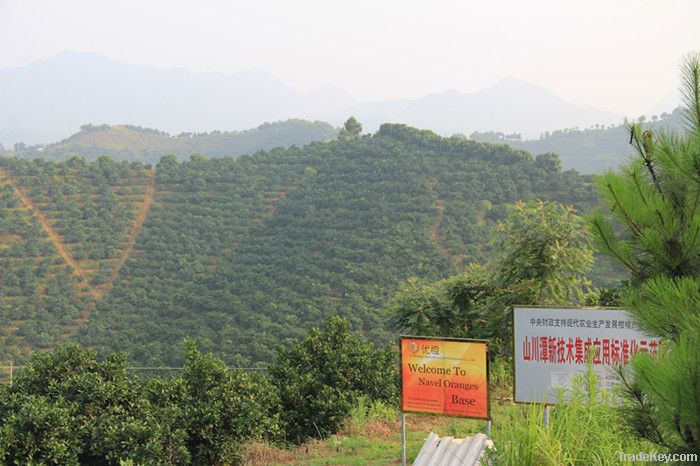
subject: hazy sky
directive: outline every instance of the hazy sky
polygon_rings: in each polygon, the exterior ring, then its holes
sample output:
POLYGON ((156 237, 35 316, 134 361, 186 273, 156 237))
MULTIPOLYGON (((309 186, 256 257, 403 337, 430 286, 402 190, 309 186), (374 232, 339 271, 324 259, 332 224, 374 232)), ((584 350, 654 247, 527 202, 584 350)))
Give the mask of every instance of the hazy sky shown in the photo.
POLYGON ((400 0, 349 1, 317 0, 256 1, 162 0, 0 0, 0 67, 18 66, 66 51, 93 51, 117 60, 165 68, 178 67, 193 71, 217 71, 228 73, 254 68, 266 70, 301 92, 328 85, 341 88, 360 100, 414 97, 450 89, 468 92, 488 87, 500 78, 511 76, 535 83, 573 102, 631 116, 645 113, 678 88, 678 62, 687 51, 700 49, 700 0, 534 0, 492 1, 400 0))

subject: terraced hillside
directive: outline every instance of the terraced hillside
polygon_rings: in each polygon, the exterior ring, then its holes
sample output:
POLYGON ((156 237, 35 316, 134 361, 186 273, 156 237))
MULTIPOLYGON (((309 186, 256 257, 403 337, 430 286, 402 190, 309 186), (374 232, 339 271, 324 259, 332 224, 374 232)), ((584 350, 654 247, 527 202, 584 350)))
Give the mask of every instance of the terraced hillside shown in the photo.
POLYGON ((24 158, 41 158, 53 160, 67 160, 74 156, 81 156, 88 160, 94 160, 101 156, 109 155, 116 160, 139 161, 146 163, 156 163, 162 155, 174 154, 181 158, 186 158, 195 153, 201 153, 208 157, 237 156, 262 150, 269 150, 276 147, 301 146, 314 141, 325 141, 335 137, 338 131, 328 123, 317 121, 313 122, 299 119, 263 124, 256 128, 244 131, 214 131, 207 133, 182 133, 172 136, 162 131, 130 125, 84 125, 79 132, 57 143, 23 148, 18 155, 24 158))
POLYGON ((5 173, 0 171, 0 271, 1 282, 0 293, 0 350, 5 361, 20 360, 27 356, 31 348, 46 348, 56 340, 62 328, 78 317, 83 304, 76 287, 78 279, 68 271, 69 267, 58 254, 36 215, 23 204, 16 190, 9 184, 5 173))
POLYGON ((89 165, 77 159, 65 164, 43 163, 4 159, 0 167, 0 186, 3 190, 1 246, 5 262, 2 276, 3 317, 16 316, 6 327, 5 344, 10 357, 20 358, 32 348, 48 348, 72 336, 80 325, 86 321, 92 308, 108 291, 121 266, 130 253, 140 226, 139 218, 147 216, 148 198, 154 190, 154 173, 147 173, 141 164, 117 163, 107 158, 103 158, 89 165))
POLYGON ((353 325, 377 340, 388 338, 383 304, 406 278, 417 276, 431 281, 452 274, 468 263, 489 256, 488 232, 505 214, 505 204, 535 197, 572 203, 584 209, 594 201, 589 179, 572 172, 561 172, 557 159, 546 155, 535 159, 525 152, 456 138, 446 138, 400 125, 384 125, 377 134, 352 140, 312 144, 302 148, 277 149, 239 158, 207 159, 198 155, 182 163, 174 156, 164 156, 155 168, 155 178, 138 164, 111 163, 122 170, 116 178, 97 176, 80 179, 89 189, 68 196, 84 214, 82 221, 71 208, 59 209, 50 201, 81 173, 100 173, 100 164, 111 166, 107 159, 92 163, 49 164, 2 159, 15 184, 40 187, 23 190, 61 238, 60 242, 90 281, 75 273, 67 275, 78 282, 77 297, 88 304, 61 321, 66 325, 57 338, 71 338, 104 351, 130 351, 135 362, 151 364, 178 364, 175 350, 183 337, 196 336, 204 348, 222 356, 229 364, 249 364, 267 360, 274 346, 299 335, 331 314, 347 316, 353 325), (86 238, 69 236, 81 225, 102 219, 114 219, 110 228, 96 226, 86 238))

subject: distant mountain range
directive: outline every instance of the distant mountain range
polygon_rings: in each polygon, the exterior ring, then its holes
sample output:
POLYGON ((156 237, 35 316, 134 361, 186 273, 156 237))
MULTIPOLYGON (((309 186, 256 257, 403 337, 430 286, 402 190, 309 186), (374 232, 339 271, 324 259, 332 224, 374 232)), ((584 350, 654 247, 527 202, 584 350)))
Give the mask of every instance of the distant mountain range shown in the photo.
POLYGON ((186 131, 200 132, 216 130, 239 131, 267 122, 298 118, 327 121, 338 126, 350 115, 356 116, 363 124, 366 131, 375 131, 382 122, 400 122, 446 134, 486 131, 519 132, 527 136, 536 136, 547 130, 566 127, 585 127, 598 123, 620 123, 622 116, 590 108, 578 106, 555 96, 543 88, 511 78, 504 79, 488 89, 472 93, 462 93, 452 90, 415 99, 381 101, 360 103, 343 91, 326 87, 303 95, 264 71, 248 71, 230 75, 215 73, 194 73, 179 69, 164 70, 114 61, 99 55, 72 52, 58 55, 47 60, 20 67, 0 70, 0 142, 8 146, 20 141, 28 144, 47 143, 63 139, 86 123, 130 124, 161 129, 171 133, 186 131))
POLYGON ((131 124, 178 133, 183 131, 242 130, 255 127, 265 122, 284 120, 294 117, 318 112, 321 104, 324 111, 337 111, 354 103, 350 97, 329 89, 323 89, 308 95, 301 95, 265 72, 251 71, 230 75, 215 73, 198 74, 178 69, 164 70, 113 61, 99 55, 79 53, 64 53, 47 60, 17 68, 0 70, 0 142, 8 144, 20 141, 30 144, 52 142, 65 138, 86 123, 131 124))
MULTIPOLYGON (((212 158, 227 156, 235 157, 278 147, 303 146, 318 141, 329 141, 337 136, 338 130, 326 122, 293 119, 281 122, 267 123, 253 129, 241 131, 199 133, 185 132, 173 136, 160 130, 127 125, 84 125, 79 132, 54 144, 29 146, 8 154, 26 158, 40 158, 54 160, 67 160, 74 156, 80 156, 93 161, 100 156, 108 155, 117 160, 139 161, 152 164, 157 163, 164 154, 175 154, 180 160, 189 159, 192 154, 197 153, 212 158)), ((599 173, 618 166, 635 152, 629 143, 629 132, 626 124, 610 125, 597 125, 582 129, 561 129, 551 132, 547 131, 536 139, 523 139, 519 133, 508 133, 490 131, 470 133, 469 139, 495 144, 506 144, 517 149, 526 150, 534 156, 545 153, 557 153, 565 170, 574 169, 583 174, 599 173)), ((683 127, 681 112, 679 108, 671 113, 664 113, 645 122, 644 126, 656 131, 669 129, 680 132, 683 127)), ((459 134, 458 139, 467 138, 459 134)))
POLYGON ((374 127, 384 122, 399 122, 445 134, 466 133, 480 131, 518 132, 526 136, 535 137, 547 130, 566 127, 586 127, 594 124, 620 122, 624 117, 588 107, 577 106, 554 95, 543 88, 514 78, 505 78, 491 87, 481 91, 472 93, 462 93, 452 90, 426 96, 421 99, 374 102, 356 105, 349 112, 369 127, 374 127))

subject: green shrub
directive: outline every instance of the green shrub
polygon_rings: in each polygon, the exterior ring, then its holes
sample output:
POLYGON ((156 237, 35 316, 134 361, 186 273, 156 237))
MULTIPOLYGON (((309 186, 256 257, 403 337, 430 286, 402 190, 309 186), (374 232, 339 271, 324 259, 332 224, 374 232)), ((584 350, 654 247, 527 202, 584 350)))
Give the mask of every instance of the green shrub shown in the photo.
POLYGON ((356 433, 362 433, 367 425, 372 421, 391 423, 395 421, 399 418, 399 413, 397 407, 380 400, 371 400, 366 396, 359 396, 349 413, 344 430, 356 433))
POLYGON ((0 398, 0 417, 3 421, 0 431, 0 464, 40 464, 79 465, 80 442, 75 433, 75 421, 69 407, 56 405, 44 396, 18 393, 4 393, 0 398))
POLYGON ((117 464, 121 461, 131 461, 135 464, 232 464, 240 462, 241 442, 253 438, 279 438, 278 398, 275 387, 261 375, 229 371, 223 363, 209 354, 201 354, 190 341, 187 347, 187 361, 183 375, 164 379, 154 377, 144 380, 127 375, 125 354, 113 354, 104 362, 97 361, 94 352, 85 350, 74 344, 61 346, 50 353, 34 355, 29 365, 17 372, 13 386, 0 389, 0 464, 117 464))
POLYGON ((489 362, 489 384, 490 395, 493 397, 503 396, 507 397, 512 394, 513 386, 513 364, 512 357, 497 356, 489 362))
POLYGON ((323 437, 336 433, 362 395, 369 400, 396 401, 398 393, 398 376, 396 355, 394 347, 379 348, 351 333, 346 321, 336 317, 327 320, 323 329, 312 329, 304 340, 296 342, 287 348, 278 347, 276 360, 270 367, 271 378, 279 391, 282 404, 282 417, 286 440, 299 443, 311 437, 323 437))
POLYGON ((230 464, 240 461, 241 441, 245 439, 258 438, 275 438, 279 436, 279 403, 276 388, 260 375, 243 372, 229 372, 224 363, 210 354, 203 354, 198 351, 192 341, 187 341, 187 359, 183 374, 180 404, 184 418, 182 423, 187 431, 187 443, 194 464, 230 464))

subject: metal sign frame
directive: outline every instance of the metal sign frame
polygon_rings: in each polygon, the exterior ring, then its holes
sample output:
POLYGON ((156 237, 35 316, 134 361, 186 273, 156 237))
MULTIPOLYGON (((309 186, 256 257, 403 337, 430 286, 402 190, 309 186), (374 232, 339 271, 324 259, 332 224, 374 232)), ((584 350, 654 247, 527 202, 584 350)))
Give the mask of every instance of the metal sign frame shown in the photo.
POLYGON ((470 419, 483 420, 487 421, 486 430, 487 435, 490 435, 491 421, 490 382, 489 340, 483 339, 475 339, 447 337, 409 335, 400 335, 397 340, 399 352, 400 397, 401 407, 401 419, 402 465, 406 466, 406 434, 405 413, 413 413, 437 416, 458 417, 464 419, 470 419), (410 339, 440 341, 472 343, 479 343, 485 345, 486 363, 486 390, 487 418, 481 417, 465 416, 457 414, 433 413, 421 411, 403 410, 403 362, 402 343, 404 339, 410 339))

